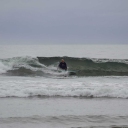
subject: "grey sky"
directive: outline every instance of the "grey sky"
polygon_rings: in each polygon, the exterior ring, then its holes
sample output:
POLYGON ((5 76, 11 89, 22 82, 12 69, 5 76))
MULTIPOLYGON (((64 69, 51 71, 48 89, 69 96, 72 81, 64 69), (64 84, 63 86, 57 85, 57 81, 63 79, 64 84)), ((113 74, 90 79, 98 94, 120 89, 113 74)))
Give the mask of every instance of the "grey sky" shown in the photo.
POLYGON ((71 43, 80 44, 78 43, 87 44, 93 43, 94 44, 101 43, 105 44, 109 43, 118 44, 124 44, 122 43, 128 44, 128 0, 0 0, 0 44, 45 44, 50 43, 54 44, 58 43, 62 44, 71 43))

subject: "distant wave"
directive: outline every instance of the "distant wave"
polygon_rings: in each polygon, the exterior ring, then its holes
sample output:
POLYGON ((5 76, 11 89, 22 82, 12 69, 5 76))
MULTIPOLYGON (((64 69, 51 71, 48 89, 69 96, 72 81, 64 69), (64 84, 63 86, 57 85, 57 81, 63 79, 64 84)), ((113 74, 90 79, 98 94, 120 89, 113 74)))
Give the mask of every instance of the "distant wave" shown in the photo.
MULTIPOLYGON (((68 66, 68 70, 76 72, 75 76, 111 76, 109 75, 118 76, 128 76, 128 60, 120 59, 104 59, 86 58, 82 58, 64 57, 41 57, 33 58, 29 56, 25 57, 17 57, 5 59, 0 59, 0 74, 3 75, 22 76, 61 76, 66 73, 61 73, 57 71, 57 67, 59 63, 59 61, 63 58, 66 62, 68 66)), ((67 75, 68 75, 70 76, 71 75, 67 73, 67 75)))

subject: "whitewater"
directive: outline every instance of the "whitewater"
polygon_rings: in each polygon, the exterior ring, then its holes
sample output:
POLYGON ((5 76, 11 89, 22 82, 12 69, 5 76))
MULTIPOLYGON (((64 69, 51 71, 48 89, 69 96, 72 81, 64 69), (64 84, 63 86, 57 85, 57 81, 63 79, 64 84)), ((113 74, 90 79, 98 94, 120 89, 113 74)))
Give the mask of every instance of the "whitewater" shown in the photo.
POLYGON ((119 77, 121 76, 115 77, 88 77, 78 78, 74 77, 70 78, 58 77, 54 78, 34 77, 11 77, 11 78, 7 76, 8 77, 0 77, 0 96, 1 98, 10 97, 20 97, 18 98, 27 97, 52 97, 72 97, 91 98, 104 98, 102 97, 111 98, 128 98, 128 77, 119 77))
POLYGON ((128 103, 128 49, 128 45, 0 45, 0 104, 1 102, 0 111, 0 127, 5 128, 13 127, 24 128, 30 127, 35 128, 47 127, 50 128, 55 127, 62 128, 60 127, 72 128, 76 127, 85 128, 97 127, 112 128, 117 127, 119 128, 124 127, 128 127, 128 109, 127 111, 128 103), (64 72, 60 72, 56 69, 62 57, 65 60, 68 66, 68 71, 64 72), (70 74, 69 70, 75 72, 75 74, 70 74))

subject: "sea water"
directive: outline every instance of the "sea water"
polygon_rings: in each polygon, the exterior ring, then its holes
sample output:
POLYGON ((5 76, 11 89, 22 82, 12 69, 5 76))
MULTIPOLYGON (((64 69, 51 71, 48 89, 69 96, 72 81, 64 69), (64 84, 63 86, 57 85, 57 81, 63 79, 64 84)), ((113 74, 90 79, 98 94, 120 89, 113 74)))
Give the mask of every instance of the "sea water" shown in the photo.
POLYGON ((128 63, 127 65, 128 57, 128 45, 19 45, 1 45, 0 48, 0 127, 3 128, 17 127, 18 128, 26 128, 30 127, 35 128, 39 128, 46 127, 51 128, 55 127, 60 128, 81 128, 102 127, 106 128, 123 127, 128 127, 128 103, 127 99, 128 97, 128 78, 127 74, 128 70, 128 63), (57 66, 62 57, 64 58, 68 66, 68 70, 74 70, 77 72, 76 75, 69 75, 68 71, 64 73, 57 72, 57 66))

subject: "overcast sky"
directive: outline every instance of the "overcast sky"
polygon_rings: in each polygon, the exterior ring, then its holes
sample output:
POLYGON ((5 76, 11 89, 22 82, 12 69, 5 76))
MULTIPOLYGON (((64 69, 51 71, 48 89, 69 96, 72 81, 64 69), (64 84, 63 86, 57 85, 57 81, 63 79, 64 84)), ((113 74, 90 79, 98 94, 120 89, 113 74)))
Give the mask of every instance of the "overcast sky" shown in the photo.
POLYGON ((128 44, 128 0, 0 0, 0 44, 70 44, 99 44, 128 44))

